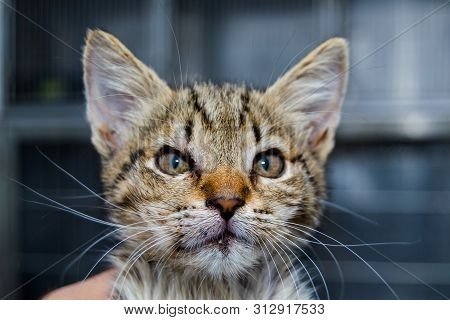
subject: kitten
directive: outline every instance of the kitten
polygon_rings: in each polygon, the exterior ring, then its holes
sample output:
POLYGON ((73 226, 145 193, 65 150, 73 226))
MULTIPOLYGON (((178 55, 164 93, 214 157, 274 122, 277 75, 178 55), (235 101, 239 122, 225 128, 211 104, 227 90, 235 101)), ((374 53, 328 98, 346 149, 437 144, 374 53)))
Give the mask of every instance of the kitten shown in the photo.
POLYGON ((83 62, 88 116, 92 131, 92 142, 102 158, 102 178, 110 207, 110 218, 118 227, 117 233, 121 243, 110 256, 118 272, 112 297, 119 299, 309 299, 315 297, 310 278, 294 251, 298 251, 319 222, 321 214, 320 200, 325 196, 324 167, 327 157, 334 145, 334 136, 347 83, 348 53, 346 41, 337 37, 322 44, 264 92, 234 85, 195 84, 192 88, 171 89, 156 73, 141 62, 116 38, 102 31, 90 31, 87 36, 83 62))

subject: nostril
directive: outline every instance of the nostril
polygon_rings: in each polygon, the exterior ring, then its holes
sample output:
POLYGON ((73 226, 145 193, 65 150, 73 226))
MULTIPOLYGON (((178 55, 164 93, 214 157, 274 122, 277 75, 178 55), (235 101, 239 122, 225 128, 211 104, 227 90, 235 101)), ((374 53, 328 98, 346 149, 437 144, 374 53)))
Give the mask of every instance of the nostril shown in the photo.
POLYGON ((228 198, 220 198, 215 201, 217 206, 221 208, 222 211, 229 212, 234 212, 237 208, 242 206, 244 201, 238 198, 226 199, 228 198))
POLYGON ((244 205, 244 200, 240 198, 230 198, 218 197, 216 198, 207 200, 206 203, 207 206, 216 208, 220 213, 221 217, 225 220, 229 220, 234 214, 236 210, 240 207, 244 205))
POLYGON ((230 220, 233 215, 234 215, 234 211, 230 211, 224 212, 226 211, 220 211, 220 216, 226 221, 230 220))

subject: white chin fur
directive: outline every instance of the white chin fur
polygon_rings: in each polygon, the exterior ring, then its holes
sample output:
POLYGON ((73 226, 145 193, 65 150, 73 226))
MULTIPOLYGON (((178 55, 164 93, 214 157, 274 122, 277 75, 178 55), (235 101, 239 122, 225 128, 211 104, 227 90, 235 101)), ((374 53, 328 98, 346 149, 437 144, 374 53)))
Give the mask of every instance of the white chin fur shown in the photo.
POLYGON ((259 262, 259 251, 255 250, 255 248, 235 241, 232 241, 225 250, 220 250, 218 246, 206 246, 191 253, 187 259, 187 264, 198 272, 200 270, 205 271, 213 277, 237 278, 243 275, 250 274, 253 268, 259 262))

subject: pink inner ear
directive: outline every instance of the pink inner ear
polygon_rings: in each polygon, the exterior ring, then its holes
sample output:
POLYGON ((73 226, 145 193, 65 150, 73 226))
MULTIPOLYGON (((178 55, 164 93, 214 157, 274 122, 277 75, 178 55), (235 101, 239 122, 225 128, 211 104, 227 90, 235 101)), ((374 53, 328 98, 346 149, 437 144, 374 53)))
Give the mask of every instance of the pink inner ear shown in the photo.
MULTIPOLYGON (((331 98, 331 100, 323 104, 326 106, 317 106, 314 108, 317 112, 311 119, 312 126, 314 127, 310 138, 312 144, 318 146, 328 138, 333 138, 334 132, 336 130, 340 117, 340 112, 342 96, 342 89, 339 88, 335 90, 334 94, 331 98)), ((314 113, 314 110, 310 111, 314 113)))
POLYGON ((318 132, 315 135, 313 134, 310 141, 310 144, 313 149, 317 148, 326 141, 326 140, 331 137, 328 137, 329 133, 329 129, 327 127, 322 133, 318 132))
POLYGON ((135 99, 129 94, 117 92, 106 87, 107 83, 105 83, 106 79, 101 79, 94 68, 88 92, 88 100, 89 106, 88 108, 89 118, 93 126, 93 129, 97 131, 99 135, 110 147, 114 148, 120 146, 131 125, 127 115, 135 106, 135 99))
POLYGON ((114 145, 114 141, 113 137, 114 133, 113 131, 112 133, 106 125, 102 125, 97 129, 100 135, 108 144, 113 145, 114 145))

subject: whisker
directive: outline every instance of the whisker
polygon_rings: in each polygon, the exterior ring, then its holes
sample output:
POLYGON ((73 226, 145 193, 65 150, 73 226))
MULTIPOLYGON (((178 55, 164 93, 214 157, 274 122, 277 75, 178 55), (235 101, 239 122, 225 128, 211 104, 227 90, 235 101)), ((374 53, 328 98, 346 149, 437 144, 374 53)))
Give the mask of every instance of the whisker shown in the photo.
MULTIPOLYGON (((421 242, 420 240, 410 241, 402 241, 380 242, 375 242, 351 244, 345 243, 341 244, 331 243, 325 243, 319 240, 306 231, 300 231, 306 234, 310 237, 314 238, 314 240, 310 240, 302 237, 296 236, 293 234, 288 234, 291 236, 298 239, 300 241, 305 243, 309 243, 318 244, 327 247, 345 247, 343 246, 351 247, 355 247, 378 246, 382 246, 405 245, 411 245, 416 244, 421 242)), ((270 223, 270 221, 266 220, 264 221, 270 223)))
POLYGON ((342 212, 347 213, 366 222, 370 223, 374 225, 379 225, 379 223, 368 218, 349 209, 335 203, 322 199, 318 201, 325 205, 336 209, 341 211, 342 212))
MULTIPOLYGON (((328 287, 325 279, 320 269, 311 257, 299 246, 293 242, 289 239, 285 237, 281 234, 274 230, 274 232, 280 236, 296 246, 312 263, 313 265, 317 270, 321 279, 324 284, 324 286, 326 293, 327 299, 330 300, 330 296, 328 287)), ((307 270, 301 261, 297 258, 309 276, 311 282, 313 286, 318 299, 320 299, 320 298, 317 291, 315 287, 312 279, 307 270)))
MULTIPOLYGON (((293 269, 295 270, 295 266, 293 265, 292 261, 288 256, 286 252, 278 245, 276 240, 268 243, 275 249, 275 250, 279 256, 282 260, 286 267, 289 273, 294 285, 298 299, 300 299, 300 296, 298 287, 296 279, 293 274, 292 275, 291 269, 288 265, 284 260, 282 256, 275 247, 274 245, 277 245, 280 249, 286 256, 293 269)), ((316 293, 317 294, 314 284, 312 284, 316 293)))
MULTIPOLYGON (((345 280, 343 272, 341 266, 338 261, 336 257, 331 250, 326 247, 324 247, 324 248, 330 256, 336 266, 337 271, 340 282, 338 283, 340 284, 339 289, 339 299, 342 300, 344 296, 345 282, 345 280)), ((313 257, 321 269, 323 269, 323 264, 322 266, 321 261, 318 256, 314 247, 312 246, 308 246, 309 251, 310 250, 313 257)), ((319 242, 321 241, 317 239, 319 242)))
MULTIPOLYGON (((320 298, 315 285, 310 273, 309 272, 303 263, 290 249, 291 248, 288 248, 294 256, 298 261, 304 270, 308 277, 316 295, 319 300, 320 298)), ((273 235, 268 231, 265 232, 271 237, 273 237, 273 235)), ((265 259, 266 258, 263 250, 261 246, 260 246, 264 255, 265 259)), ((267 259, 266 260, 267 262, 267 259)), ((326 287, 326 284, 325 285, 326 287)))
MULTIPOLYGON (((374 248, 369 244, 367 247, 377 254, 393 264, 394 265, 401 270, 405 272, 426 287, 433 291, 440 296, 445 299, 449 299, 449 297, 423 280, 421 279, 410 271, 405 268, 375 248, 374 248)), ((335 222, 329 218, 325 216, 323 217, 355 239, 363 243, 365 243, 362 239, 358 237, 339 224, 335 222)))
MULTIPOLYGON (((293 38, 297 30, 295 28, 288 40, 284 46, 281 50, 272 66, 272 68, 270 76, 267 82, 265 87, 269 87, 269 86, 271 82, 275 71, 275 67, 276 67, 281 57, 289 45, 293 38)), ((283 73, 284 72, 280 73, 283 74, 283 73)), ((289 62, 288 65, 290 64, 289 62)), ((284 71, 284 68, 283 69, 284 71)))
POLYGON ((113 234, 117 232, 124 230, 122 229, 127 229, 134 225, 147 223, 147 221, 141 221, 139 222, 133 223, 116 229, 108 233, 97 240, 89 246, 79 255, 65 268, 65 273, 79 260, 96 245, 103 240, 109 237, 113 234))
POLYGON ((395 291, 393 289, 386 281, 369 263, 353 250, 336 239, 324 233, 307 226, 299 224, 296 224, 288 222, 284 222, 280 221, 283 223, 277 223, 280 225, 291 228, 298 231, 303 232, 303 230, 298 228, 299 227, 305 228, 312 231, 316 232, 330 239, 331 240, 336 242, 340 244, 351 253, 366 265, 381 281, 385 284, 389 291, 393 294, 396 299, 399 299, 399 297, 395 291))
MULTIPOLYGON (((316 243, 322 245, 330 255, 335 263, 336 264, 341 282, 343 283, 344 278, 342 270, 338 261, 334 254, 328 249, 327 244, 325 244, 311 234, 305 231, 301 231, 304 233, 308 236, 312 238, 317 241, 311 241, 304 238, 299 237, 289 232, 288 232, 281 229, 279 231, 290 237, 292 237, 301 241, 302 242, 312 243, 316 243)), ((297 244, 293 243, 293 244, 303 252, 303 251, 297 244)), ((301 261, 299 261, 302 265, 305 270, 306 271, 307 271, 305 265, 304 267, 301 261)), ((312 281, 312 279, 310 276, 310 280, 312 281)), ((316 268, 320 270, 318 267, 316 268)), ((311 258, 308 259, 312 260, 311 258)), ((336 245, 339 246, 341 245, 336 245)))
POLYGON ((262 253, 263 253, 264 259, 266 261, 266 265, 268 270, 269 276, 268 274, 269 278, 269 285, 270 283, 273 279, 271 273, 271 268, 268 260, 263 247, 261 245, 260 241, 255 242, 258 244, 260 248, 262 253))
POLYGON ((147 239, 141 244, 135 248, 128 259, 130 262, 134 259, 139 259, 141 255, 141 253, 143 254, 144 253, 149 249, 160 243, 163 243, 163 241, 169 241, 175 237, 171 234, 167 234, 167 235, 160 237, 162 238, 154 239, 159 235, 154 235, 148 239, 147 239))
MULTIPOLYGON (((169 234, 169 235, 164 236, 161 238, 155 240, 152 238, 148 240, 151 240, 150 243, 147 239, 143 244, 136 248, 140 250, 135 250, 133 251, 137 253, 132 254, 128 260, 125 264, 123 268, 120 272, 115 281, 113 287, 115 290, 118 279, 122 276, 124 269, 128 269, 123 277, 121 288, 119 291, 119 295, 122 290, 128 275, 134 265, 146 251, 150 250, 150 249, 158 244, 168 240, 173 239, 173 235, 169 234), (129 265, 129 267, 126 266, 129 265)), ((110 293, 113 294, 113 291, 110 293)))
POLYGON ((108 204, 117 209, 119 209, 123 211, 127 211, 130 212, 128 210, 120 207, 112 203, 98 194, 96 193, 79 180, 71 174, 66 170, 60 166, 46 155, 37 147, 36 147, 38 152, 46 159, 57 168, 71 178, 81 186, 84 188, 94 196, 98 198, 108 204))
MULTIPOLYGON (((84 199, 95 198, 96 196, 90 194, 90 195, 71 196, 60 196, 54 198, 63 199, 84 199)), ((99 193, 99 195, 106 195, 103 193, 99 193)))
POLYGON ((173 26, 171 22, 170 21, 169 17, 166 17, 171 30, 172 34, 174 38, 175 43, 178 56, 179 70, 180 74, 181 88, 183 88, 184 87, 182 74, 183 75, 182 71, 181 58, 178 42, 173 26))
MULTIPOLYGON (((203 298, 198 296, 200 296, 200 290, 202 289, 202 285, 207 276, 207 273, 205 273, 201 280, 199 285, 196 291, 196 296, 200 298, 203 298)), ((206 294, 205 297, 207 296, 206 294)))
MULTIPOLYGON (((342 269, 337 259, 330 249, 321 241, 317 238, 315 237, 311 234, 305 231, 303 231, 306 235, 312 238, 318 242, 318 243, 324 247, 324 248, 329 254, 336 265, 341 283, 340 295, 341 299, 343 297, 343 293, 344 277, 342 269)), ((299 239, 303 242, 303 239, 283 230, 279 230, 288 236, 293 237, 299 239)))
POLYGON ((77 247, 73 250, 59 259, 43 270, 26 281, 7 294, 2 297, 1 300, 4 300, 23 288, 30 283, 38 278, 69 257, 82 248, 88 243, 98 237, 98 234, 88 240, 81 245, 77 247))
POLYGON ((283 279, 279 270, 276 262, 273 256, 268 248, 265 243, 263 239, 260 239, 260 243, 262 243, 267 250, 268 255, 269 255, 273 262, 275 269, 276 270, 280 280, 283 287, 284 289, 285 287, 285 285, 283 279))
POLYGON ((90 245, 84 250, 83 249, 82 253, 75 257, 71 262, 66 265, 60 277, 60 282, 63 283, 66 276, 69 271, 72 267, 74 265, 79 261, 81 260, 84 255, 88 252, 96 245, 105 239, 106 239, 112 234, 117 231, 119 230, 117 229, 113 230, 113 231, 106 234, 106 235, 103 233, 107 232, 107 229, 102 231, 99 235, 104 234, 101 236, 90 245))
MULTIPOLYGON (((116 291, 117 286, 118 282, 121 277, 122 273, 124 272, 127 267, 127 266, 134 258, 134 253, 138 251, 142 248, 145 248, 148 243, 152 243, 157 241, 157 238, 155 241, 155 237, 152 237, 146 240, 135 248, 130 257, 128 257, 119 273, 118 274, 113 284, 109 299, 112 299, 112 297, 116 291)), ((123 281, 123 285, 125 283, 126 277, 124 277, 122 281, 123 281)), ((118 292, 118 296, 120 297, 120 292, 118 292)), ((145 251, 144 249, 143 254, 145 251)))
POLYGON ((73 214, 79 217, 93 222, 112 227, 122 227, 123 225, 112 223, 99 219, 92 217, 81 212, 64 205, 57 202, 43 195, 24 185, 23 184, 24 187, 40 196, 49 201, 56 204, 56 206, 54 205, 49 204, 36 201, 28 200, 24 200, 24 201, 56 209, 73 214))
POLYGON ((83 282, 85 281, 97 266, 109 253, 121 244, 128 240, 141 234, 149 231, 150 230, 146 229, 145 230, 135 233, 121 240, 121 241, 114 245, 102 255, 98 261, 92 266, 85 277, 84 276, 83 282))
POLYGON ((156 264, 154 268, 158 270, 158 273, 160 276, 165 266, 174 252, 172 249, 176 247, 181 241, 181 239, 178 239, 171 247, 167 249, 167 252, 163 254, 156 264), (161 268, 158 268, 158 267, 160 263, 162 263, 161 268), (166 256, 167 254, 167 258, 166 256))
POLYGON ((289 61, 284 68, 281 73, 282 75, 286 73, 286 72, 290 67, 293 62, 294 61, 303 53, 310 48, 315 44, 317 44, 317 41, 313 41, 308 44, 302 49, 293 56, 289 61))
MULTIPOLYGON (((91 193, 93 197, 99 198, 101 200, 110 205, 114 208, 119 210, 135 214, 136 212, 119 206, 109 201, 92 190, 83 183, 78 179, 71 174, 66 170, 60 166, 46 155, 38 148, 37 147, 38 152, 53 165, 64 173, 71 178, 77 183, 91 193)), ((168 210, 165 208, 158 207, 154 206, 151 206, 151 208, 155 208, 164 210, 168 210)), ((163 201, 166 205, 175 209, 175 206, 172 205, 163 201)))

